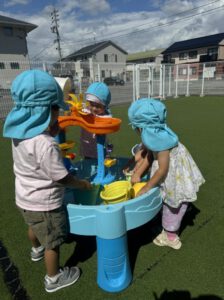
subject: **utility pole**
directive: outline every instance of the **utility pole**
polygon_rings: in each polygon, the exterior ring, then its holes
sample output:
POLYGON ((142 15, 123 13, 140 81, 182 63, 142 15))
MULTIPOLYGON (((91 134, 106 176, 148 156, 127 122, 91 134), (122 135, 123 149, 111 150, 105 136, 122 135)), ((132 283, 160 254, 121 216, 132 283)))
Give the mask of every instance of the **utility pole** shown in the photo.
POLYGON ((56 50, 58 50, 60 62, 61 62, 62 58, 61 48, 60 44, 60 40, 59 29, 58 31, 59 26, 58 21, 59 23, 59 17, 58 10, 55 9, 55 6, 53 10, 51 13, 51 18, 52 20, 51 25, 51 29, 52 33, 56 34, 56 40, 55 38, 54 43, 58 43, 57 44, 56 50))

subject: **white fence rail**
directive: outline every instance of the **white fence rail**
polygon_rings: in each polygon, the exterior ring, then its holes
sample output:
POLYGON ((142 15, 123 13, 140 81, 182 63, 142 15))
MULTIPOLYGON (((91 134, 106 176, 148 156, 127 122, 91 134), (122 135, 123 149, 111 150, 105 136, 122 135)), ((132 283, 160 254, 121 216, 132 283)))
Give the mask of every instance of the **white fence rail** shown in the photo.
POLYGON ((25 61, 21 62, 5 61, 0 63, 0 119, 4 119, 11 108, 13 104, 10 94, 10 89, 11 83, 16 76, 23 71, 29 69, 40 69, 50 73, 54 76, 65 77, 70 76, 73 80, 75 93, 84 92, 89 84, 94 81, 103 81, 105 77, 111 77, 116 76, 124 80, 125 85, 116 85, 110 86, 112 97, 112 104, 127 103, 132 101, 141 97, 148 97, 159 96, 163 99, 171 97, 197 95, 201 96, 208 95, 219 95, 224 96, 224 62, 219 62, 199 63, 175 65, 169 64, 156 65, 152 63, 145 64, 127 65, 120 63, 95 63, 91 61, 83 62, 49 62, 25 61))

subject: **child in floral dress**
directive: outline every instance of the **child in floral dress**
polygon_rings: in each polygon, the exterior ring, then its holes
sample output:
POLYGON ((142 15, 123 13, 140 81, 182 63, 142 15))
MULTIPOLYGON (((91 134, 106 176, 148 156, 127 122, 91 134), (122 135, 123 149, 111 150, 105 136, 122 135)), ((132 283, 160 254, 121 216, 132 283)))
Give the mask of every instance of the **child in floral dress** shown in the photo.
MULTIPOLYGON (((159 246, 168 246, 174 249, 180 249, 182 244, 179 237, 178 232, 184 215, 187 209, 189 202, 194 202, 197 198, 197 193, 201 184, 205 182, 203 177, 192 157, 184 145, 180 143, 177 136, 166 124, 166 107, 161 101, 153 99, 144 98, 132 103, 128 111, 129 119, 133 127, 140 133, 143 145, 153 154, 154 159, 151 168, 150 179, 144 187, 139 191, 138 196, 142 195, 154 187, 159 186, 161 191, 161 195, 163 199, 162 218, 162 223, 163 231, 152 241, 159 246)), ((139 178, 141 174, 131 179, 132 183, 136 182, 136 177, 139 178)))

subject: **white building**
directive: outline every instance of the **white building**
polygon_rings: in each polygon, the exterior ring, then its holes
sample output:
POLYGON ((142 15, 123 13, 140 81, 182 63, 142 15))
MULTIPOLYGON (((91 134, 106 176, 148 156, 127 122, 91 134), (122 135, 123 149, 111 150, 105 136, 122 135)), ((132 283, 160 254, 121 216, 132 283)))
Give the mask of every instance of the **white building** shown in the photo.
POLYGON ((4 16, 0 15, 0 77, 0 89, 9 89, 12 81, 15 77, 15 76, 21 72, 21 70, 28 69, 30 68, 26 37, 28 33, 37 27, 36 25, 4 16))
POLYGON ((120 47, 111 41, 102 41, 104 42, 95 43, 85 47, 71 54, 66 57, 64 57, 62 61, 74 61, 75 63, 76 75, 79 79, 88 78, 93 81, 97 80, 102 81, 106 77, 117 76, 122 79, 124 79, 126 68, 126 58, 128 53, 120 47))

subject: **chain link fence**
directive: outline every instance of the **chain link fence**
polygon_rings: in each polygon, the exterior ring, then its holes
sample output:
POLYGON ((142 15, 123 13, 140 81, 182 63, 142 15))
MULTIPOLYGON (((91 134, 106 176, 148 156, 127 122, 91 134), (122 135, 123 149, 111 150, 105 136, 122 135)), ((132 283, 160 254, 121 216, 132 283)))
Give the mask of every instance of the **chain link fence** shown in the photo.
POLYGON ((9 61, 0 62, 0 119, 4 119, 13 105, 10 93, 10 87, 13 80, 18 74, 25 70, 32 69, 38 69, 46 71, 56 77, 71 77, 73 84, 73 92, 77 93, 84 93, 90 83, 96 81, 102 81, 106 78, 110 78, 110 88, 112 96, 112 104, 129 103, 141 97, 154 97, 160 96, 162 100, 171 97, 197 95, 201 96, 208 95, 224 95, 224 62, 197 63, 173 65, 166 64, 156 65, 152 63, 142 64, 106 63, 97 63, 90 60, 86 62, 60 62, 26 61, 21 62, 9 61))

